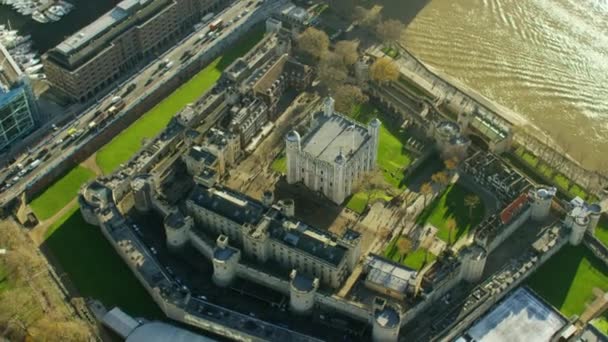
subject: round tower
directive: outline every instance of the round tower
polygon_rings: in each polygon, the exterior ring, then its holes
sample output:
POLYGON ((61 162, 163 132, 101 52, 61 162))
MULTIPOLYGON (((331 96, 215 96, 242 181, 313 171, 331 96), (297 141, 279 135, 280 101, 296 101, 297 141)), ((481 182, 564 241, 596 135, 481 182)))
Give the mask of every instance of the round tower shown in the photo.
POLYGON ((401 323, 401 316, 400 309, 395 305, 388 304, 385 299, 378 297, 374 299, 373 315, 372 320, 373 320, 372 327, 372 340, 376 342, 387 342, 398 341, 398 336, 401 323))
POLYGON ((335 101, 332 97, 328 97, 324 100, 323 107, 323 112, 325 116, 330 116, 334 114, 335 101))
POLYGON ((466 281, 472 283, 478 282, 482 277, 486 262, 487 258, 487 253, 484 248, 476 244, 470 246, 462 252, 461 273, 461 277, 466 281))
POLYGON ((293 199, 286 199, 282 201, 281 205, 283 213, 288 217, 294 217, 295 213, 295 203, 293 199))
POLYGON ((602 209, 600 205, 596 203, 597 204, 592 204, 588 206, 589 216, 590 222, 589 220, 588 230, 593 234, 595 233, 595 229, 597 226, 601 217, 602 209))
POLYGON ((293 130, 287 134, 286 139, 286 154, 287 176, 287 180, 288 184, 293 184, 300 180, 300 174, 298 165, 298 161, 299 155, 301 148, 301 138, 297 131, 293 130))
POLYGON ((542 221, 546 219, 549 215, 552 201, 556 193, 556 188, 553 187, 551 188, 540 187, 530 190, 529 195, 531 202, 531 218, 535 221, 542 221))
POLYGON ((296 314, 307 314, 311 312, 314 306, 315 300, 315 295, 319 286, 319 279, 317 278, 312 279, 302 275, 299 275, 295 269, 290 272, 290 301, 289 303, 291 311, 296 314))
POLYGON ((274 202, 274 193, 271 191, 264 191, 262 198, 262 203, 266 206, 271 206, 274 202))
POLYGON ((372 142, 370 154, 370 163, 369 168, 370 170, 375 169, 377 160, 377 153, 379 145, 380 126, 382 125, 381 121, 375 117, 368 125, 368 132, 372 138, 372 142))
POLYGON ((180 212, 173 212, 166 217, 164 221, 165 232, 166 236, 166 242, 168 249, 173 251, 181 249, 189 240, 189 232, 193 226, 193 219, 188 216, 184 217, 180 212))
POLYGON ((212 280, 217 286, 226 287, 230 285, 236 276, 236 272, 240 257, 240 251, 232 247, 228 246, 228 237, 224 235, 220 235, 217 240, 217 245, 214 251, 212 260, 213 270, 212 280))
POLYGON ((582 242, 585 233, 589 225, 590 220, 588 216, 579 216, 574 218, 571 228, 570 240, 569 240, 571 244, 575 246, 580 244, 582 242))

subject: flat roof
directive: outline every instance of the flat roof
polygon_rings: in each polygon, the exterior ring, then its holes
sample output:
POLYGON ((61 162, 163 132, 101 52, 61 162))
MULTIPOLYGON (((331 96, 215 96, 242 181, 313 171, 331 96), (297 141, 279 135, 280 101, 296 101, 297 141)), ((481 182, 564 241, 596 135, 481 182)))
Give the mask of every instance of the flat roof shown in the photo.
POLYGON ((206 337, 172 325, 161 322, 150 322, 152 323, 147 323, 137 328, 127 337, 126 342, 162 342, 166 341, 179 342, 212 342, 217 340, 206 337))
POLYGON ((226 218, 238 224, 243 224, 247 223, 256 224, 260 221, 263 216, 265 209, 262 204, 255 201, 239 193, 226 189, 219 190, 217 189, 208 189, 197 185, 191 194, 190 198, 193 202, 202 207, 226 218))
POLYGON ((534 295, 529 289, 520 287, 514 291, 505 299, 482 318, 468 330, 467 334, 478 342, 488 342, 505 341, 514 342, 547 341, 564 326, 568 322, 561 315, 534 295))
POLYGON ((374 283, 401 293, 405 292, 411 279, 415 279, 417 274, 415 270, 409 268, 395 263, 375 255, 371 255, 368 260, 367 264, 370 269, 366 278, 367 281, 374 283))
POLYGON ((340 115, 334 114, 330 116, 320 116, 321 123, 314 128, 304 139, 302 147, 303 150, 316 158, 328 162, 333 163, 340 152, 348 159, 353 154, 370 138, 367 128, 355 122, 340 115))
POLYGON ((109 11, 90 24, 86 26, 66 39, 57 46, 55 50, 67 55, 80 48, 88 42, 118 23, 124 20, 141 6, 153 2, 149 0, 124 0, 109 11))

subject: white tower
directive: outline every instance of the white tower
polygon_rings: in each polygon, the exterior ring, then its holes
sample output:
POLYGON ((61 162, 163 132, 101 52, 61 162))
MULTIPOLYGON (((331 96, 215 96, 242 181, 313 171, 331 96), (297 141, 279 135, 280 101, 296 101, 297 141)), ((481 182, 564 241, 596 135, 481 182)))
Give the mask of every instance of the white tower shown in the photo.
POLYGON ((571 226, 570 243, 575 246, 580 244, 582 242, 590 220, 588 216, 579 216, 574 218, 571 226))
POLYGON ((315 301, 315 295, 319 286, 319 279, 317 278, 312 279, 298 274, 295 269, 290 272, 290 302, 289 302, 291 311, 297 314, 308 314, 313 309, 315 301))
POLYGON ((335 159, 334 164, 334 182, 333 190, 334 194, 333 199, 336 203, 342 203, 346 197, 347 191, 346 186, 348 186, 345 181, 345 170, 346 158, 341 151, 335 159))
POLYGON ((474 244, 462 252, 461 275, 462 279, 470 283, 474 283, 479 281, 482 277, 485 266, 487 259, 487 253, 484 248, 476 244, 474 244))
POLYGON ((552 201, 556 193, 557 189, 555 187, 547 188, 541 187, 530 190, 529 195, 531 202, 531 218, 535 221, 542 221, 546 219, 549 215, 552 201))
POLYGON ((601 217, 602 209, 602 207, 598 204, 592 204, 588 206, 588 209, 590 221, 588 226, 588 230, 593 234, 595 233, 595 229, 597 226, 601 217))
POLYGON ((282 200, 279 202, 281 210, 285 216, 290 217, 294 217, 295 213, 295 203, 293 199, 284 199, 286 200, 282 200))
POLYGON ((390 342, 397 341, 401 322, 401 316, 400 309, 396 306, 387 303, 386 300, 379 297, 375 297, 373 307, 372 340, 376 342, 390 342))
POLYGON ((379 146, 379 140, 381 121, 375 118, 368 125, 368 132, 372 138, 372 143, 370 147, 370 158, 369 170, 375 169, 377 160, 377 153, 379 146))
POLYGON ((193 219, 189 216, 184 217, 179 211, 170 214, 165 218, 164 223, 166 238, 166 242, 168 249, 174 251, 182 248, 189 240, 189 233, 193 226, 193 219))
POLYGON ((213 270, 212 280, 217 286, 224 287, 228 286, 235 278, 237 268, 240 258, 240 251, 228 245, 228 237, 224 235, 220 235, 217 239, 217 246, 214 251, 212 262, 214 271, 213 270))
POLYGON ((329 116, 333 115, 335 110, 334 109, 335 101, 332 97, 328 97, 324 100, 323 109, 324 115, 329 117, 329 116))
POLYGON ((286 153, 287 175, 287 180, 288 184, 292 184, 298 182, 301 178, 301 174, 299 164, 299 156, 301 148, 301 138, 297 131, 294 130, 288 133, 286 137, 286 153))
POLYGON ((262 203, 267 206, 271 206, 273 204, 274 200, 274 193, 271 191, 264 191, 264 192, 262 196, 262 203))

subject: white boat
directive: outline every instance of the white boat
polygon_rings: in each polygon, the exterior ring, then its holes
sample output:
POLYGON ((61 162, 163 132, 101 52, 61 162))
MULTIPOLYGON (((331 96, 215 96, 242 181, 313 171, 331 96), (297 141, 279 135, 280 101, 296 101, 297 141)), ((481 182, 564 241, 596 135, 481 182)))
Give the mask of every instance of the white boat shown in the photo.
POLYGON ((46 11, 45 10, 44 15, 51 21, 59 21, 61 18, 58 16, 50 12, 50 9, 46 11))
POLYGON ((33 66, 25 68, 26 73, 31 74, 37 73, 39 71, 43 68, 43 66, 42 64, 38 64, 33 66))
POLYGON ((39 11, 35 11, 32 15, 32 19, 40 23, 48 23, 49 21, 49 19, 43 13, 39 11))

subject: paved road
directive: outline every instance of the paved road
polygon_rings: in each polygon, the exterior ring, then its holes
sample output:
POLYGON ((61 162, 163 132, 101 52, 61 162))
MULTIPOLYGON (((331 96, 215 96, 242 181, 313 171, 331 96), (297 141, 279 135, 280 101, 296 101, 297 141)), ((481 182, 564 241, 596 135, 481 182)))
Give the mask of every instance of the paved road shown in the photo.
MULTIPOLYGON (((232 25, 227 25, 221 32, 220 36, 213 40, 201 41, 200 36, 206 36, 209 31, 207 25, 203 25, 200 29, 194 32, 169 51, 159 57, 120 85, 114 90, 98 101, 98 103, 88 108, 73 121, 57 134, 53 135, 31 150, 28 157, 19 158, 13 166, 5 168, 1 175, 3 176, 18 163, 26 159, 35 160, 39 152, 48 148, 50 157, 34 170, 14 184, 0 195, 0 203, 5 203, 25 190, 25 186, 31 181, 56 165, 62 160, 73 153, 81 145, 73 143, 65 147, 56 143, 68 137, 68 131, 72 128, 86 132, 97 111, 104 110, 110 106, 112 98, 118 95, 122 96, 130 84, 137 85, 129 94, 122 97, 127 105, 134 102, 163 82, 172 77, 179 68, 182 56, 189 50, 192 54, 191 59, 195 59, 206 50, 205 48, 218 43, 232 31, 252 13, 257 1, 248 6, 248 1, 238 1, 222 12, 218 13, 214 19, 222 18, 225 24, 233 21, 232 25), (171 69, 163 71, 158 65, 166 60, 172 61, 174 65, 171 69)), ((264 5, 272 2, 266 1, 264 5)))

